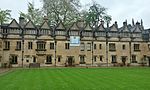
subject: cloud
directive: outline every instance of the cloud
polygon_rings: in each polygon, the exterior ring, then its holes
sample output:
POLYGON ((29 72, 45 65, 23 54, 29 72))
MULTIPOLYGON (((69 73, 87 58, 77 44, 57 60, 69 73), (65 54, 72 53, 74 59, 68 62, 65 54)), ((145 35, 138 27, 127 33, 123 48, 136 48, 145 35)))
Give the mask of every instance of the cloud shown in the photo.
MULTIPOLYGON (((144 24, 145 28, 150 28, 150 17, 149 19, 150 12, 149 8, 150 0, 94 0, 99 3, 103 6, 107 8, 108 8, 108 14, 112 16, 112 22, 113 24, 116 20, 118 22, 119 26, 122 26, 122 22, 124 22, 127 18, 129 24, 130 23, 131 23, 132 18, 136 19, 135 20, 135 22, 140 20, 143 19, 144 24)), ((30 2, 34 1, 36 7, 42 7, 41 0, 5 0, 1 1, 1 3, 0 8, 3 9, 8 9, 12 10, 12 17, 18 19, 19 15, 19 13, 20 11, 25 12, 27 12, 27 3, 30 2)), ((84 4, 82 5, 88 6, 89 2, 91 5, 92 0, 82 0, 80 1, 84 4)))
POLYGON ((123 21, 125 21, 127 19, 129 22, 130 24, 133 17, 134 18, 136 22, 137 21, 141 21, 139 20, 143 19, 145 28, 149 28, 150 26, 149 22, 150 20, 148 16, 149 14, 150 16, 149 6, 150 0, 125 0, 124 1, 118 0, 103 0, 99 1, 97 0, 97 2, 101 2, 102 5, 108 8, 108 14, 110 14, 112 16, 113 20, 112 22, 117 21, 118 21, 119 26, 121 26, 123 21))

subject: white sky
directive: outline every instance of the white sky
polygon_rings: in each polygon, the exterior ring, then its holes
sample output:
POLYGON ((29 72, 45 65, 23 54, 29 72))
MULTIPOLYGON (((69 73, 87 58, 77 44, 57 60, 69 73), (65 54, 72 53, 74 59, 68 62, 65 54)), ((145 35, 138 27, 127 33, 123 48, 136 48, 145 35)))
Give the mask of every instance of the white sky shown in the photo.
MULTIPOLYGON (((112 16, 112 22, 111 20, 112 25, 116 20, 118 22, 119 26, 122 26, 122 24, 127 18, 128 22, 128 23, 132 23, 131 21, 133 17, 136 23, 136 21, 139 21, 139 23, 142 18, 143 20, 145 29, 146 28, 150 28, 150 17, 149 19, 150 12, 149 7, 150 9, 150 0, 94 0, 99 3, 103 6, 107 8, 108 8, 108 14, 112 16)), ((34 1, 35 7, 42 7, 42 3, 40 1, 42 0, 2 0, 0 4, 0 8, 3 9, 9 9, 13 11, 11 12, 12 18, 16 18, 14 19, 18 20, 19 14, 20 11, 25 12, 27 12, 27 6, 28 2, 30 2, 34 1)), ((82 4, 85 6, 89 5, 88 4, 89 2, 90 4, 92 0, 81 0, 82 4)))

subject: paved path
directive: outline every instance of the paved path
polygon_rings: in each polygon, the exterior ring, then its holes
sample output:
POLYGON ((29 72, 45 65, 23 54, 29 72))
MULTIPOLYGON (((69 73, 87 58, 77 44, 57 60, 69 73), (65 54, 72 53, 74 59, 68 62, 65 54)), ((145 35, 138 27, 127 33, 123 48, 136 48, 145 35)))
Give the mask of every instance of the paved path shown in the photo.
POLYGON ((0 74, 8 71, 12 69, 9 68, 0 68, 0 74))

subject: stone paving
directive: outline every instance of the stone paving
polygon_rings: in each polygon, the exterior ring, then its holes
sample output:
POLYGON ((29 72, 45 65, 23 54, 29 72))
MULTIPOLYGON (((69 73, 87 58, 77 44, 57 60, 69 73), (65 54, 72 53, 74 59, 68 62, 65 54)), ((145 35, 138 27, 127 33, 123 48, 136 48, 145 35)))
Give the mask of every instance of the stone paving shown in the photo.
POLYGON ((0 74, 8 71, 12 69, 9 68, 0 68, 0 74))

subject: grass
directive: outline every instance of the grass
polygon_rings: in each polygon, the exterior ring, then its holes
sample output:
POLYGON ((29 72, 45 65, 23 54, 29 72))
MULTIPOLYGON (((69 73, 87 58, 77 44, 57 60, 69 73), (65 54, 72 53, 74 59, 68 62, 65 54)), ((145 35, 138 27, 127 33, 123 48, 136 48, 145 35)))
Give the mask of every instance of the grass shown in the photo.
POLYGON ((149 90, 150 88, 150 68, 87 68, 61 68, 48 68, 44 69, 17 69, 11 72, 8 72, 4 74, 0 75, 0 90, 149 90))

